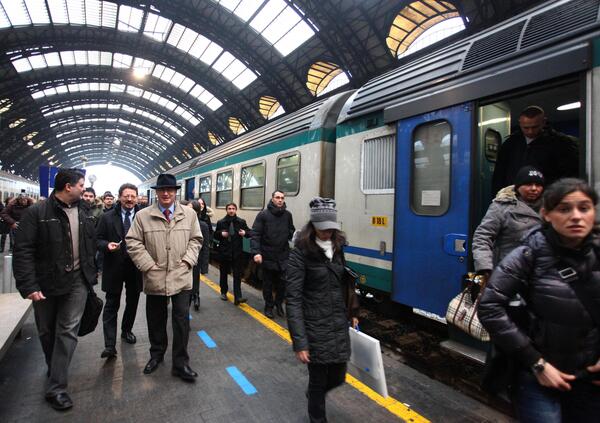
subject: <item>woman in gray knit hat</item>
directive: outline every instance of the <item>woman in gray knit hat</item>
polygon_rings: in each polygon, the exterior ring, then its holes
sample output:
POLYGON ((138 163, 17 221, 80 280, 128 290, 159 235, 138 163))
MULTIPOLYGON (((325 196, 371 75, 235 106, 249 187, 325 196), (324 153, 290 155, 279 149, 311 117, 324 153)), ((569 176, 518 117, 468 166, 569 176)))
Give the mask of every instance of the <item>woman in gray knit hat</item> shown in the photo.
POLYGON ((316 197, 310 203, 310 220, 296 238, 295 247, 290 254, 287 272, 286 294, 288 326, 293 342, 293 349, 299 361, 308 365, 309 383, 307 393, 310 422, 326 422, 325 396, 327 392, 343 383, 350 354, 349 325, 358 326, 358 302, 355 293, 354 281, 344 269, 345 261, 343 251, 346 239, 337 221, 337 212, 334 199, 316 197))

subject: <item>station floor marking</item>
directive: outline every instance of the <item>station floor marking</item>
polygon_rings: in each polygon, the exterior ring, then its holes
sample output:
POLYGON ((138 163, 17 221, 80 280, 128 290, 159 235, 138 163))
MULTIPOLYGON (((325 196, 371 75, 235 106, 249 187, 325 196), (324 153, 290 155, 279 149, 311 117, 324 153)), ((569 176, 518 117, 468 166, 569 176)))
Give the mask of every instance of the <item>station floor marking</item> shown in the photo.
POLYGON ((203 330, 197 332, 197 334, 204 343, 206 347, 212 349, 212 348, 216 348, 217 346, 213 339, 203 330))
MULTIPOLYGON (((385 398, 351 375, 346 373, 346 382, 373 401, 386 409, 393 414, 408 422, 423 423, 427 423, 430 421, 419 414, 406 405, 395 399, 389 396, 385 398)), ((268 318, 245 302, 237 306, 287 342, 291 344, 291 338, 288 330, 284 328, 273 320, 268 318)), ((220 286, 202 274, 200 280, 211 288, 218 294, 220 294, 220 286)), ((234 298, 232 294, 228 293, 228 300, 232 303, 234 298)))
POLYGON ((246 395, 252 395, 257 393, 256 389, 240 371, 235 366, 231 366, 226 368, 226 369, 229 374, 240 387, 246 395))

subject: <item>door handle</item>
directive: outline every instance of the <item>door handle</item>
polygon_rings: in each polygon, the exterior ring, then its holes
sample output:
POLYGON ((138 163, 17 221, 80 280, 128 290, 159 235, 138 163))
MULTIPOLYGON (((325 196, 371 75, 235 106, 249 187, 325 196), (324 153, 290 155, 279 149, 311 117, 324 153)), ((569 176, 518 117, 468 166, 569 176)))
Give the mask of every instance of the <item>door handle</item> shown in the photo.
POLYGON ((467 257, 467 238, 466 234, 450 233, 445 235, 444 234, 444 238, 443 247, 445 252, 450 255, 462 257, 467 257))

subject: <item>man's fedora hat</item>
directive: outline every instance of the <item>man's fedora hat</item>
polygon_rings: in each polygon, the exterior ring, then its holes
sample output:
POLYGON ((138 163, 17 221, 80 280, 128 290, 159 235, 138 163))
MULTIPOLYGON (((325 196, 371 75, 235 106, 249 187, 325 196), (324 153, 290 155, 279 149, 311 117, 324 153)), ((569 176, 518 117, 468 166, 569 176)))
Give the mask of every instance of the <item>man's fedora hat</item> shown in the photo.
POLYGON ((175 176, 171 174, 165 174, 167 173, 163 174, 159 174, 158 176, 156 185, 150 187, 153 189, 166 188, 173 188, 180 189, 182 185, 178 185, 175 176))

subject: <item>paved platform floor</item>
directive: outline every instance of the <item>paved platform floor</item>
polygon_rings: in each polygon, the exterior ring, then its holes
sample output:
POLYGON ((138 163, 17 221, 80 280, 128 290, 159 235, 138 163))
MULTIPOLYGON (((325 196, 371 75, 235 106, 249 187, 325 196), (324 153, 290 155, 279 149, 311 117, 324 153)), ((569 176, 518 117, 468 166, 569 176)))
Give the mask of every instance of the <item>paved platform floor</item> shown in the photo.
MULTIPOLYGON (((104 345, 101 326, 92 334, 80 339, 71 367, 69 391, 75 406, 67 412, 57 412, 50 408, 43 398, 46 367, 32 316, 24 324, 22 337, 16 340, 0 364, 0 422, 215 422, 231 423, 238 422, 307 422, 305 390, 308 378, 306 367, 296 360, 289 344, 272 330, 261 323, 262 297, 256 289, 243 285, 244 293, 249 299, 248 307, 239 308, 220 299, 212 283, 201 283, 201 307, 199 312, 191 311, 191 331, 189 345, 192 366, 200 375, 196 384, 188 384, 170 375, 171 358, 170 349, 158 370, 150 376, 141 373, 149 357, 149 346, 145 314, 145 295, 141 296, 134 332, 139 340, 136 345, 117 342, 118 357, 107 362, 99 357, 104 345), (234 365, 255 389, 256 393, 248 395, 226 370, 234 365), (197 333, 202 330, 217 346, 210 349, 197 333)), ((510 422, 507 417, 447 387, 384 355, 384 363, 391 399, 377 402, 347 383, 327 396, 328 417, 330 422, 395 422, 410 418, 414 421, 465 422, 510 422)), ((211 267, 208 279, 218 281, 217 270, 211 267)), ((273 322, 286 328, 284 319, 277 317, 273 322)))

